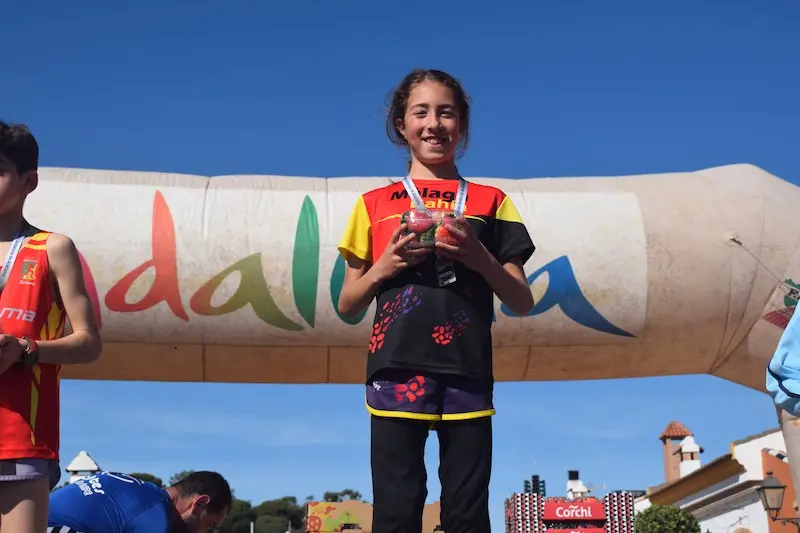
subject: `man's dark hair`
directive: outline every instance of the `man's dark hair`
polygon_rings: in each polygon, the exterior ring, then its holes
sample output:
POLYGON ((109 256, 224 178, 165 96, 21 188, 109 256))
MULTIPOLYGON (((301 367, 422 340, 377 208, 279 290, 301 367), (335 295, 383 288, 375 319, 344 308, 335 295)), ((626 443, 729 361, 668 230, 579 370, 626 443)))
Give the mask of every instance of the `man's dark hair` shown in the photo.
POLYGON ((230 487, 228 483, 223 476, 216 472, 206 471, 198 471, 190 474, 173 484, 172 486, 181 497, 196 495, 207 495, 210 499, 208 506, 208 512, 213 513, 218 513, 226 509, 230 509, 232 502, 232 495, 230 487))
POLYGON ((28 128, 28 127, 22 124, 9 124, 0 120, 0 155, 16 166, 16 170, 21 174, 30 171, 34 171, 38 169, 39 148, 35 138, 28 128))

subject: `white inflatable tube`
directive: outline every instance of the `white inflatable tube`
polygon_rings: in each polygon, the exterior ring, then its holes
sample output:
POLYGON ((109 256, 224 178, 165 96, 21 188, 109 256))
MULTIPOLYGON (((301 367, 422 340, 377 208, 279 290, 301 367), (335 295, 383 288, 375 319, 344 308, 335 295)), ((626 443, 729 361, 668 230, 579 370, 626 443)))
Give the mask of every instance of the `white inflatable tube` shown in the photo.
MULTIPOLYGON (((71 235, 86 261, 86 274, 102 324, 105 352, 96 364, 64 368, 65 378, 184 381, 362 383, 373 308, 358 322, 339 317, 335 306, 345 267, 335 248, 357 195, 388 183, 388 178, 310 178, 275 176, 202 176, 43 167, 39 187, 28 199, 25 214, 34 225, 71 235)), ((800 227, 800 189, 753 166, 734 165, 695 172, 618 177, 538 179, 468 179, 501 187, 515 201, 538 249, 526 266, 537 303, 530 316, 516 317, 497 301, 494 333, 496 378, 500 381, 559 380, 708 373, 763 391, 765 366, 780 336, 782 320, 797 301, 786 281, 800 276, 800 254, 794 228, 800 227)))

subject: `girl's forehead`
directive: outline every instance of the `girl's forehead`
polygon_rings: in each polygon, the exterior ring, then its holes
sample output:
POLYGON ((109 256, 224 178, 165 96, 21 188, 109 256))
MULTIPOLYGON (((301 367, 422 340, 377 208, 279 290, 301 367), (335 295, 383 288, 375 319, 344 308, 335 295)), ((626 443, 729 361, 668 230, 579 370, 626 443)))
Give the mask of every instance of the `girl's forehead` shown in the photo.
POLYGON ((450 103, 454 103, 454 96, 452 91, 444 85, 434 81, 426 80, 414 86, 410 92, 408 102, 409 106, 430 101, 435 101, 439 103, 445 102, 450 103))

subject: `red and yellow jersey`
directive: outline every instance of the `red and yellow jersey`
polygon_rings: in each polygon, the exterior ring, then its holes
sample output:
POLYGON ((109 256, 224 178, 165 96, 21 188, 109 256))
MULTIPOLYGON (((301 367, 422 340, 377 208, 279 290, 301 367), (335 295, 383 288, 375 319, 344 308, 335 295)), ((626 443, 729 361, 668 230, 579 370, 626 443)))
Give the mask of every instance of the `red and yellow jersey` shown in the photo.
MULTIPOLYGON (((351 255, 371 263, 384 251, 404 212, 415 208, 401 181, 366 193, 358 198, 338 247, 346 259, 351 255)), ((464 214, 485 244, 491 245, 490 250, 495 253, 501 264, 519 255, 525 263, 534 250, 529 234, 513 201, 501 190, 491 186, 469 183, 467 198, 464 214)), ((458 185, 458 180, 432 180, 413 180, 418 189, 427 209, 453 211, 458 185)))
MULTIPOLYGON (((375 373, 385 368, 397 368, 425 372, 461 375, 481 381, 492 382, 491 328, 494 314, 494 295, 490 286, 480 275, 459 263, 455 263, 456 283, 439 287, 435 255, 431 254, 430 258, 415 268, 406 270, 382 286, 377 293, 377 307, 369 349, 367 384, 375 373)), ((525 263, 534 252, 534 245, 514 203, 504 192, 494 187, 470 182, 468 187, 464 215, 474 233, 502 265, 517 257, 525 263)), ((345 259, 356 257, 373 264, 385 250, 404 213, 415 208, 401 181, 361 195, 353 209, 338 248, 345 259)), ((413 180, 428 209, 434 211, 453 211, 459 180, 413 180)))
MULTIPOLYGON (((28 366, 16 364, 0 375, 0 460, 28 458, 57 459, 59 450, 59 378, 60 366, 47 364, 28 366)), ((5 286, 0 295, 0 329, 3 333, 17 337, 26 337, 38 340, 52 340, 64 336, 66 314, 51 278, 47 252, 47 239, 51 233, 42 231, 35 234, 22 246, 12 267, 5 286)))

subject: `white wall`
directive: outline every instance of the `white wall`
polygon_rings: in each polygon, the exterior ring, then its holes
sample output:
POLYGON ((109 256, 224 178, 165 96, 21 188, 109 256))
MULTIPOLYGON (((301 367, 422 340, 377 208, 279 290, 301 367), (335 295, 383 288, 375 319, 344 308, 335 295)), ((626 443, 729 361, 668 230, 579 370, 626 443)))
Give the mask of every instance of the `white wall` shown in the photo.
POLYGON ((727 505, 721 506, 713 513, 707 514, 701 518, 702 511, 694 513, 700 523, 702 533, 731 533, 739 527, 749 528, 754 533, 769 533, 769 520, 761 504, 755 491, 748 491, 739 498, 726 501, 727 505))
POLYGON ((642 498, 634 501, 634 514, 637 514, 643 511, 652 506, 652 504, 649 498, 642 498))
POLYGON ((782 451, 786 449, 783 433, 777 430, 776 432, 740 445, 735 446, 734 455, 737 461, 745 467, 746 471, 742 479, 755 480, 760 480, 764 478, 761 455, 762 448, 770 448, 782 451))
POLYGON ((675 502, 675 505, 681 507, 692 504, 698 500, 706 498, 727 488, 740 482, 740 478, 745 477, 743 476, 736 475, 728 478, 718 483, 705 488, 703 490, 696 492, 681 500, 675 502))
POLYGON ((680 476, 683 477, 701 468, 701 462, 698 458, 698 460, 684 460, 680 462, 679 466, 680 476))

